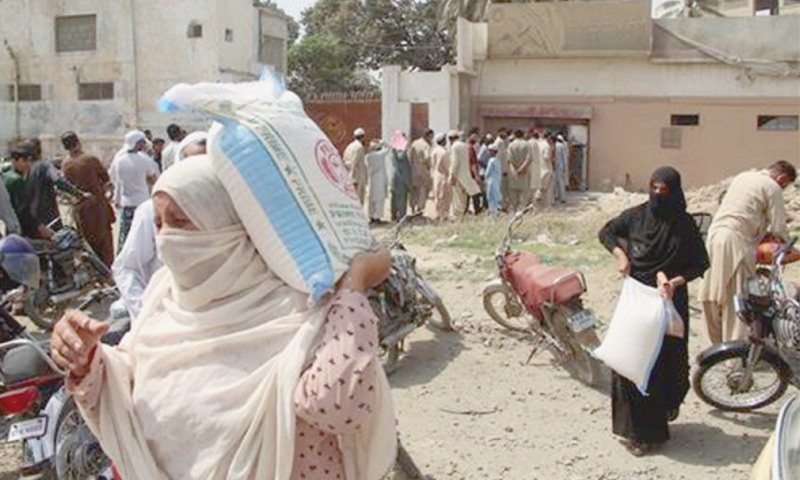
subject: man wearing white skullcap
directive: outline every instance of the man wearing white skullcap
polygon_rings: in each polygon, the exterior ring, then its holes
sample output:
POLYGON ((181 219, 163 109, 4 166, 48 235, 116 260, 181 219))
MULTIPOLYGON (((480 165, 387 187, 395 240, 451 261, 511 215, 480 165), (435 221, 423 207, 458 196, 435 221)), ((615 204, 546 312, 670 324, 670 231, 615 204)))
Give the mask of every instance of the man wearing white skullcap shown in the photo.
POLYGON ((365 199, 365 194, 368 181, 368 171, 365 158, 366 154, 365 135, 364 129, 359 127, 354 132, 354 139, 346 148, 343 153, 343 161, 345 166, 350 172, 360 202, 363 206, 365 199))
POLYGON ((147 143, 145 134, 137 129, 126 133, 124 146, 118 151, 113 160, 109 172, 114 188, 114 205, 120 212, 120 226, 118 244, 118 250, 122 248, 130 228, 134 213, 138 206, 149 199, 151 186, 155 183, 159 173, 158 166, 153 159, 143 153, 147 143))

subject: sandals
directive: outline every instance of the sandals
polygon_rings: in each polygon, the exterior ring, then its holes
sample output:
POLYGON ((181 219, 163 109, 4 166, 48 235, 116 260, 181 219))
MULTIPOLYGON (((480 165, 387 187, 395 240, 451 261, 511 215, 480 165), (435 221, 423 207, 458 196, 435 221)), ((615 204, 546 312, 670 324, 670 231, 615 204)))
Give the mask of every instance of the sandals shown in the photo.
POLYGON ((641 457, 651 452, 653 448, 653 444, 644 442, 628 441, 626 440, 622 442, 628 452, 637 457, 641 457))

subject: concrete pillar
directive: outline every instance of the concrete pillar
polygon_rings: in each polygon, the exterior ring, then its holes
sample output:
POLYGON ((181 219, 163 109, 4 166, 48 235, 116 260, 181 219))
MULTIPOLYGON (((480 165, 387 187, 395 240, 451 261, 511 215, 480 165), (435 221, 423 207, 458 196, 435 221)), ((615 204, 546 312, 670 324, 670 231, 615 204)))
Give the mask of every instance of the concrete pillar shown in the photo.
POLYGON ((388 142, 395 130, 401 130, 410 136, 411 120, 411 104, 407 102, 403 102, 399 101, 399 85, 401 68, 398 66, 388 65, 382 67, 382 78, 381 83, 382 95, 381 99, 382 105, 381 115, 382 125, 382 138, 388 142))

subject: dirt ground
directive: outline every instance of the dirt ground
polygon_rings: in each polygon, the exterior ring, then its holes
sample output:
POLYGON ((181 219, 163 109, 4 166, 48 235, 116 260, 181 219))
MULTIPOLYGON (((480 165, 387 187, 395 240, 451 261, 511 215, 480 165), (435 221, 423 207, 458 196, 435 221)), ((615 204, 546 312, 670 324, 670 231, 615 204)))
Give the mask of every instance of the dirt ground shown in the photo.
MULTIPOLYGON (((671 425, 672 440, 659 450, 643 458, 632 457, 611 435, 610 401, 606 384, 592 390, 572 378, 562 369, 552 364, 550 354, 544 351, 525 364, 530 350, 529 342, 495 324, 483 310, 481 293, 484 282, 493 275, 492 250, 502 235, 506 220, 491 222, 485 219, 471 223, 442 226, 413 226, 405 244, 416 257, 418 269, 435 286, 452 316, 457 331, 446 333, 427 328, 418 329, 408 337, 399 368, 390 378, 401 440, 421 472, 431 478, 549 480, 748 480, 750 468, 772 431, 781 402, 756 414, 731 414, 713 410, 690 392, 678 420, 671 425)), ((621 281, 610 258, 593 239, 598 226, 617 212, 642 200, 644 196, 617 191, 610 194, 581 196, 572 200, 571 205, 533 221, 515 247, 536 252, 547 262, 565 264, 585 272, 588 287, 585 302, 605 324, 613 311, 621 281)), ((16 445, 0 444, 0 480, 17 478, 19 451, 16 445)), ((689 195, 690 209, 713 212, 722 184, 689 195)), ((699 314, 693 314, 690 347, 693 356, 708 346, 699 314)), ((397 471, 391 478, 402 480, 408 477, 397 471)))
MULTIPOLYGON (((745 480, 772 430, 781 404, 797 392, 793 389, 776 404, 752 415, 719 412, 689 393, 678 420, 670 425, 671 441, 648 457, 633 458, 611 433, 611 415, 607 381, 598 389, 588 388, 551 363, 550 353, 539 353, 528 365, 529 343, 497 326, 483 310, 481 292, 483 282, 464 271, 464 266, 481 262, 473 255, 436 247, 437 241, 406 245, 417 257, 418 268, 425 273, 459 266, 459 274, 432 279, 456 323, 456 333, 444 333, 431 329, 419 329, 409 337, 406 346, 407 353, 398 371, 391 378, 401 440, 422 472, 434 478, 548 480, 625 480, 629 479, 666 480, 714 479, 745 480)), ((588 286, 585 302, 605 324, 613 312, 621 283, 610 255, 591 263, 571 265, 584 271, 588 286)), ((645 197, 617 192, 561 211, 578 226, 589 216, 607 219, 620 210, 642 201, 645 197)), ((691 210, 714 212, 721 185, 688 195, 691 210)), ((708 346, 701 314, 695 311, 691 320, 690 358, 708 346)), ((545 246, 527 245, 522 247, 536 252, 545 246)), ((487 249, 482 258, 491 260, 492 251, 487 249)), ((502 222, 493 234, 500 239, 502 222)))

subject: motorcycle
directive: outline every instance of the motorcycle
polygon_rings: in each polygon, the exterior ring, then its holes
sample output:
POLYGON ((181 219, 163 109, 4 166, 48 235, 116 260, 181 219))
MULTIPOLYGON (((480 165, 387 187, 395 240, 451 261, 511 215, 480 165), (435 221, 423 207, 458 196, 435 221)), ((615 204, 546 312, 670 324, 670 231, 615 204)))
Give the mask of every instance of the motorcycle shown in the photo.
MULTIPOLYGON (((112 272, 101 260, 81 234, 77 226, 77 221, 73 219, 75 226, 65 225, 54 234, 51 240, 31 240, 39 256, 43 274, 38 285, 28 292, 24 302, 23 311, 36 325, 45 330, 49 330, 68 308, 87 296, 106 289, 113 289, 114 283, 112 272)), ((66 199, 74 207, 76 200, 66 199)))
POLYGON ((405 337, 417 328, 429 323, 447 332, 452 329, 450 315, 443 302, 433 288, 416 270, 416 260, 406 249, 400 239, 400 232, 409 221, 421 214, 405 216, 394 228, 389 238, 387 247, 392 258, 392 265, 389 277, 385 282, 368 293, 371 306, 379 320, 379 340, 384 359, 383 365, 387 375, 396 370, 400 354, 403 350, 405 337))
MULTIPOLYGON (((0 412, 3 418, 3 434, 7 442, 22 442, 22 456, 20 467, 21 478, 40 478, 44 476, 57 479, 112 478, 110 463, 84 422, 74 403, 63 388, 63 373, 48 356, 49 339, 29 333, 9 312, 7 307, 19 293, 17 284, 30 286, 38 284, 39 260, 32 246, 21 237, 10 236, 0 241, 0 272, 4 289, 12 287, 4 293, 0 307, 0 333, 3 341, 0 345, 0 412)), ((86 299, 78 308, 85 309, 114 292, 97 292, 86 299)), ((127 326, 117 324, 112 326, 115 333, 127 326)))
POLYGON ((758 457, 750 476, 751 480, 792 480, 800 477, 800 464, 797 460, 796 453, 800 444, 798 433, 800 429, 800 401, 796 395, 783 405, 776 421, 776 426, 772 436, 758 457))
POLYGON ((487 283, 483 290, 483 302, 485 310, 493 320, 509 330, 526 333, 532 336, 534 346, 528 358, 528 363, 542 346, 548 349, 559 363, 580 381, 592 387, 600 379, 600 368, 590 352, 601 344, 595 329, 597 321, 592 311, 584 307, 581 296, 586 292, 586 283, 582 273, 565 267, 543 265, 533 253, 511 250, 511 244, 514 228, 522 222, 523 216, 533 209, 531 205, 513 216, 495 253, 498 275, 487 283))
POLYGON ((755 276, 747 281, 742 292, 734 297, 734 305, 737 316, 750 328, 746 340, 723 342, 712 346, 698 356, 698 368, 693 376, 693 387, 698 396, 705 402, 721 410, 737 412, 747 412, 767 406, 778 400, 786 391, 789 385, 800 386, 800 382, 795 370, 800 360, 800 304, 783 277, 784 266, 797 238, 779 246, 772 254, 770 268, 759 268, 755 276))

